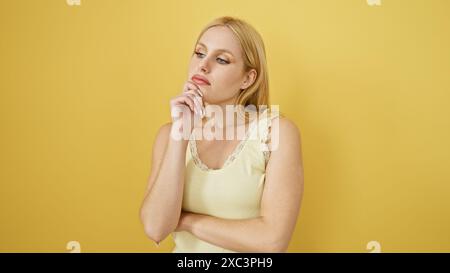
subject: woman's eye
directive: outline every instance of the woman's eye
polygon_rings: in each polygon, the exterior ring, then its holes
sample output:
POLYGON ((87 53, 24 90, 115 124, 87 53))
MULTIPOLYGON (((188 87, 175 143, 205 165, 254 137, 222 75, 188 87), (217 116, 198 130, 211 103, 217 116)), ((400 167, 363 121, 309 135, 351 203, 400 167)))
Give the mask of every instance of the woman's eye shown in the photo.
POLYGON ((198 52, 194 52, 197 56, 202 55, 204 55, 202 53, 198 52))
POLYGON ((228 64, 229 62, 220 58, 218 58, 219 62, 220 60, 222 64, 228 64))
MULTIPOLYGON (((219 63, 224 64, 229 64, 229 62, 223 59, 219 58, 216 59, 219 60, 219 63)), ((196 56, 198 57, 202 57, 200 56, 205 54, 203 54, 195 51, 194 54, 198 55, 196 56)))

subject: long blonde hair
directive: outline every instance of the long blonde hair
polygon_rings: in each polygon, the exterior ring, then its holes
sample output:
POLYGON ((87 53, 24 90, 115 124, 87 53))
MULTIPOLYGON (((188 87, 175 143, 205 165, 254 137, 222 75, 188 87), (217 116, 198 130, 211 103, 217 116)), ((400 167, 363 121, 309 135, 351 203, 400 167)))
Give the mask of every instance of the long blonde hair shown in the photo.
MULTIPOLYGON (((215 19, 206 25, 197 38, 196 45, 203 34, 210 28, 217 26, 224 26, 229 28, 239 40, 243 54, 244 62, 244 71, 248 72, 252 69, 256 70, 257 74, 256 78, 252 85, 241 91, 236 99, 235 104, 245 107, 249 105, 254 105, 259 112, 261 105, 266 105, 269 110, 269 86, 267 65, 265 47, 262 38, 256 29, 244 20, 229 16, 224 16, 215 19)), ((246 119, 248 119, 248 115, 244 115, 246 119)))

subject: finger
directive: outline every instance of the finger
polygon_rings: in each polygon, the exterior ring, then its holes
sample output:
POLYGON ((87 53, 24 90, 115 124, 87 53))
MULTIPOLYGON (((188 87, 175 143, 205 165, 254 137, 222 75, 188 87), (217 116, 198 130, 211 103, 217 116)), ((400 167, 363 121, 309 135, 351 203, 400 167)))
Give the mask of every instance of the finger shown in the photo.
POLYGON ((200 89, 194 89, 198 96, 199 95, 201 97, 205 96, 204 95, 200 89))
POLYGON ((201 116, 204 116, 205 114, 205 108, 203 103, 203 99, 202 97, 197 95, 196 97, 198 100, 200 106, 201 112, 201 116))
POLYGON ((189 94, 193 95, 202 101, 202 97, 198 94, 199 93, 195 91, 197 90, 189 90, 184 94, 189 94))
POLYGON ((181 104, 183 104, 189 106, 192 112, 193 111, 194 113, 195 107, 194 102, 188 97, 184 96, 180 96, 180 97, 177 101, 181 104))
POLYGON ((189 80, 185 82, 187 83, 186 84, 189 88, 194 89, 200 89, 200 86, 194 82, 190 80, 189 80))
POLYGON ((194 95, 197 102, 198 102, 199 108, 199 112, 201 116, 205 115, 206 112, 204 106, 203 102, 203 98, 196 93, 195 94, 194 90, 190 90, 186 93, 188 94, 192 94, 194 95))
POLYGON ((204 108, 203 104, 202 97, 196 94, 194 95, 196 96, 194 96, 198 105, 201 116, 202 115, 204 114, 204 108))
POLYGON ((188 81, 186 81, 184 85, 184 90, 185 92, 189 90, 195 90, 200 88, 192 82, 188 81))
POLYGON ((187 95, 190 99, 191 98, 195 105, 196 111, 196 113, 200 115, 202 114, 202 110, 201 103, 199 99, 199 96, 195 94, 190 93, 186 93, 186 97, 187 95))
POLYGON ((195 103, 196 101, 198 115, 201 115, 199 116, 203 115, 203 110, 202 103, 200 98, 201 98, 200 96, 196 94, 195 96, 194 94, 195 103))
POLYGON ((203 92, 202 92, 200 87, 198 85, 191 81, 187 81, 186 83, 186 87, 189 89, 196 90, 197 93, 202 97, 204 96, 203 92))

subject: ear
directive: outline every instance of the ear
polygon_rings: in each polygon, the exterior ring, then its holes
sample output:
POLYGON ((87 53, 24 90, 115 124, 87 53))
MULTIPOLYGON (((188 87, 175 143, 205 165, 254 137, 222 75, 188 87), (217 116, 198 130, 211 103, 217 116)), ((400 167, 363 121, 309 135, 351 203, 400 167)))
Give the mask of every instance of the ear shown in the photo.
POLYGON ((244 80, 243 85, 242 83, 240 90, 245 89, 252 85, 256 79, 257 75, 257 71, 255 69, 251 69, 247 74, 244 80))

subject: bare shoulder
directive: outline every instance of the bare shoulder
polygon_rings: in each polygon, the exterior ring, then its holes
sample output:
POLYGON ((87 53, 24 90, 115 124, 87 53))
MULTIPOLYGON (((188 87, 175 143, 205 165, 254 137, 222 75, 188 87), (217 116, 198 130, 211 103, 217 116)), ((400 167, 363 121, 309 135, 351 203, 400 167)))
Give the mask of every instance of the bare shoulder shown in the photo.
POLYGON ((173 123, 170 122, 163 124, 159 129, 155 138, 153 146, 153 161, 156 162, 160 160, 164 153, 166 147, 169 140, 171 129, 172 124, 173 123))
POLYGON ((269 147, 271 154, 269 158, 269 163, 267 167, 267 172, 270 173, 274 172, 277 173, 290 174, 287 176, 296 177, 301 177, 302 163, 302 153, 300 129, 292 120, 282 116, 273 118, 269 147))
POLYGON ((301 133, 299 127, 291 120, 286 117, 282 116, 280 117, 276 117, 272 119, 272 127, 271 129, 272 137, 277 138, 281 141, 283 142, 287 142, 290 144, 294 144, 291 142, 296 142, 299 144, 301 140, 301 133))
POLYGON ((169 137, 172 125, 172 122, 168 122, 164 124, 160 126, 160 127, 157 134, 156 139, 161 138, 167 140, 168 140, 168 136, 169 137))

